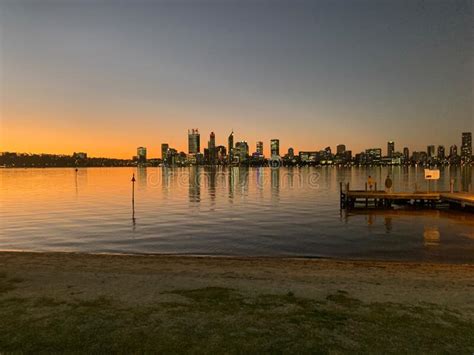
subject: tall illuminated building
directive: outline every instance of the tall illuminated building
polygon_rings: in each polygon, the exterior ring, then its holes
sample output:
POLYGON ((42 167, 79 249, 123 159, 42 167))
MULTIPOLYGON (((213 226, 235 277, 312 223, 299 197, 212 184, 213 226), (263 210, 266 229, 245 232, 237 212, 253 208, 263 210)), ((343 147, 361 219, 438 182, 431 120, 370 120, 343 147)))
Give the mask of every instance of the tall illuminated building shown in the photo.
POLYGON ((227 153, 226 147, 221 145, 216 147, 216 157, 218 161, 220 164, 223 163, 226 157, 227 153))
POLYGON ((369 161, 371 162, 380 160, 382 155, 382 149, 380 148, 368 148, 370 149, 366 149, 365 154, 368 160, 369 161))
POLYGON ((270 144, 271 155, 272 157, 281 155, 280 154, 280 144, 279 139, 271 139, 270 144))
POLYGON ((235 157, 238 158, 239 162, 246 162, 249 154, 249 148, 247 142, 243 141, 239 142, 237 142, 235 146, 235 157))
POLYGON ((228 138, 228 157, 229 163, 232 163, 233 159, 234 141, 234 132, 232 131, 228 138))
POLYGON ((341 145, 337 145, 336 150, 336 154, 339 156, 343 156, 346 150, 346 146, 343 144, 339 144, 341 145))
POLYGON ((435 157, 435 147, 434 145, 431 145, 427 146, 427 152, 428 158, 432 158, 435 157))
POLYGON ((256 152, 258 155, 262 155, 262 157, 264 153, 263 152, 263 142, 261 141, 257 141, 256 146, 256 152))
POLYGON ((454 158, 457 157, 458 154, 457 149, 457 145, 451 145, 450 148, 450 158, 454 158))
POLYGON ((137 161, 139 164, 143 164, 147 162, 147 151, 145 147, 138 147, 137 150, 137 161))
POLYGON ((294 150, 291 146, 289 149, 288 147, 288 158, 290 159, 294 159, 294 150))
POLYGON ((216 160, 216 152, 215 133, 213 132, 211 132, 210 137, 210 139, 208 143, 209 157, 210 162, 211 164, 215 164, 216 160))
POLYGON ((387 144, 387 157, 392 158, 393 158, 395 150, 395 145, 394 141, 389 141, 387 144))
POLYGON ((403 150, 403 156, 405 161, 409 161, 410 156, 409 155, 409 149, 408 147, 404 147, 403 150))
POLYGON ((461 158, 465 161, 470 161, 472 156, 472 133, 470 132, 463 132, 462 135, 461 154, 461 158))
POLYGON ((198 129, 190 129, 192 130, 188 130, 188 153, 194 155, 200 152, 200 135, 198 129))
POLYGON ((169 144, 165 143, 164 142, 161 146, 161 157, 163 162, 165 162, 168 156, 169 144))
POLYGON ((438 159, 442 160, 443 159, 445 158, 445 147, 443 145, 439 145, 437 151, 437 155, 438 159))

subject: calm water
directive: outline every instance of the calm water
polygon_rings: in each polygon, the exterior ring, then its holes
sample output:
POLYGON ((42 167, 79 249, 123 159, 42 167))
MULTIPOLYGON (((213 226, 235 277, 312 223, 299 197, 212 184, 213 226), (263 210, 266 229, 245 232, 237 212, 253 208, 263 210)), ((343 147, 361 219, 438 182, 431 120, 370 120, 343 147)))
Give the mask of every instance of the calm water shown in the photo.
MULTIPOLYGON (((0 250, 104 252, 123 253, 171 253, 192 254, 338 257, 461 262, 474 262, 474 214, 457 211, 409 211, 403 210, 341 213, 339 209, 339 181, 349 181, 354 188, 362 188, 368 175, 374 176, 381 187, 388 171, 393 177, 395 191, 427 188, 423 178, 423 169, 411 168, 289 168, 244 168, 216 169, 204 168, 87 168, 80 169, 77 173, 72 169, 0 169, 1 210, 0 250), (131 202, 131 175, 136 174, 134 217, 131 202)), ((472 169, 442 169, 442 179, 431 188, 449 190, 449 178, 455 178, 458 187, 466 189, 473 180, 472 169)))

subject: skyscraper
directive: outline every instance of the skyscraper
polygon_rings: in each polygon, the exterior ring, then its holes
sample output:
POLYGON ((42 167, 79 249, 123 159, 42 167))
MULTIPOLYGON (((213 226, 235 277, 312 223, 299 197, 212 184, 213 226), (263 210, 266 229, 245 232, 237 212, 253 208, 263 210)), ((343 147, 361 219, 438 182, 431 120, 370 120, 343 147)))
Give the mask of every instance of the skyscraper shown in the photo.
POLYGON ((225 146, 217 146, 216 149, 216 159, 220 162, 218 163, 223 163, 227 154, 225 146))
POLYGON ((210 137, 210 139, 208 143, 209 157, 210 162, 211 164, 215 164, 216 160, 216 149, 215 140, 215 136, 214 132, 211 132, 210 137))
POLYGON ((294 150, 291 146, 289 149, 288 147, 288 158, 290 159, 294 159, 294 150))
POLYGON ((272 157, 277 156, 281 155, 280 154, 279 147, 280 149, 279 139, 271 139, 270 145, 271 151, 271 155, 272 157))
POLYGON ((235 147, 235 151, 238 152, 238 158, 239 162, 243 162, 247 161, 248 153, 249 155, 249 150, 247 142, 243 141, 239 142, 237 142, 235 147))
POLYGON ((395 145, 394 141, 388 141, 387 146, 387 155, 389 158, 393 158, 395 150, 395 145))
POLYGON ((137 150, 137 161, 139 164, 143 164, 147 162, 147 151, 145 147, 138 147, 137 150))
POLYGON ((229 163, 231 163, 233 162, 233 158, 234 140, 234 132, 232 131, 228 138, 228 153, 229 163))
POLYGON ((404 159, 406 162, 409 161, 410 158, 409 153, 409 149, 408 147, 404 147, 403 150, 403 155, 404 159))
POLYGON ((428 158, 432 158, 435 157, 435 147, 434 145, 431 145, 427 146, 427 152, 428 158))
POLYGON ((454 158, 457 157, 458 153, 457 152, 457 145, 451 145, 450 148, 450 158, 454 158))
POLYGON ((257 141, 256 146, 256 153, 263 156, 263 142, 261 141, 257 141))
POLYGON ((346 150, 346 146, 343 144, 339 144, 341 145, 337 145, 336 150, 337 157, 338 156, 343 156, 346 150))
POLYGON ((162 143, 161 148, 161 153, 162 161, 164 162, 166 161, 168 156, 169 144, 165 143, 162 143))
POLYGON ((331 148, 330 146, 329 146, 325 148, 323 154, 324 159, 329 160, 333 158, 331 148))
POLYGON ((370 149, 366 149, 365 153, 369 161, 380 160, 380 159, 382 155, 382 149, 380 148, 368 148, 370 149))
POLYGON ((461 158, 465 161, 470 161, 472 156, 472 133, 470 132, 463 132, 462 135, 461 154, 461 158))
POLYGON ((439 145, 437 151, 437 155, 438 159, 443 160, 445 157, 445 147, 443 145, 439 145))
POLYGON ((191 154, 196 154, 200 152, 200 135, 198 129, 190 129, 192 130, 188 130, 188 153, 191 154))

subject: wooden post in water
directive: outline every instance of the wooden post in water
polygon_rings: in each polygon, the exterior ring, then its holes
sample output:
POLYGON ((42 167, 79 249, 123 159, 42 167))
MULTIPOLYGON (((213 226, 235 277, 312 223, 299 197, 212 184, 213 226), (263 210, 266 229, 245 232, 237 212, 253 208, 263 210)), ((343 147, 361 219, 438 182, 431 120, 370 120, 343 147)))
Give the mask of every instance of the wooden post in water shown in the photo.
POLYGON ((134 209, 134 197, 135 183, 136 179, 134 173, 131 180, 132 184, 132 218, 133 222, 135 222, 134 209))
MULTIPOLYGON (((365 206, 367 209, 368 205, 368 198, 366 198, 365 201, 365 206)), ((365 186, 365 190, 367 193, 368 188, 368 184, 366 181, 365 186)))
POLYGON ((134 173, 131 180, 132 184, 132 204, 134 204, 134 190, 136 189, 134 189, 136 178, 135 180, 135 176, 134 173))
MULTIPOLYGON (((377 189, 377 182, 375 182, 374 186, 374 190, 376 193, 377 189)), ((377 206, 377 200, 378 199, 374 198, 374 202, 373 200, 375 206, 377 206)))

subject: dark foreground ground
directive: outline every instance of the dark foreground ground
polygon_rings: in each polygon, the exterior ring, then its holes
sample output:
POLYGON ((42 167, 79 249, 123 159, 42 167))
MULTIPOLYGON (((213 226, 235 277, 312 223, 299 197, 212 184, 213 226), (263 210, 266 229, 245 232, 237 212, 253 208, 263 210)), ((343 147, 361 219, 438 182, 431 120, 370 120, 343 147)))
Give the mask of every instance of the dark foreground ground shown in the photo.
POLYGON ((361 352, 418 353, 458 353, 473 354, 474 348, 474 267, 467 265, 450 265, 291 259, 206 258, 169 256, 128 256, 57 254, 0 253, 0 352, 85 352, 248 353, 296 353, 305 352, 336 353, 361 352))

